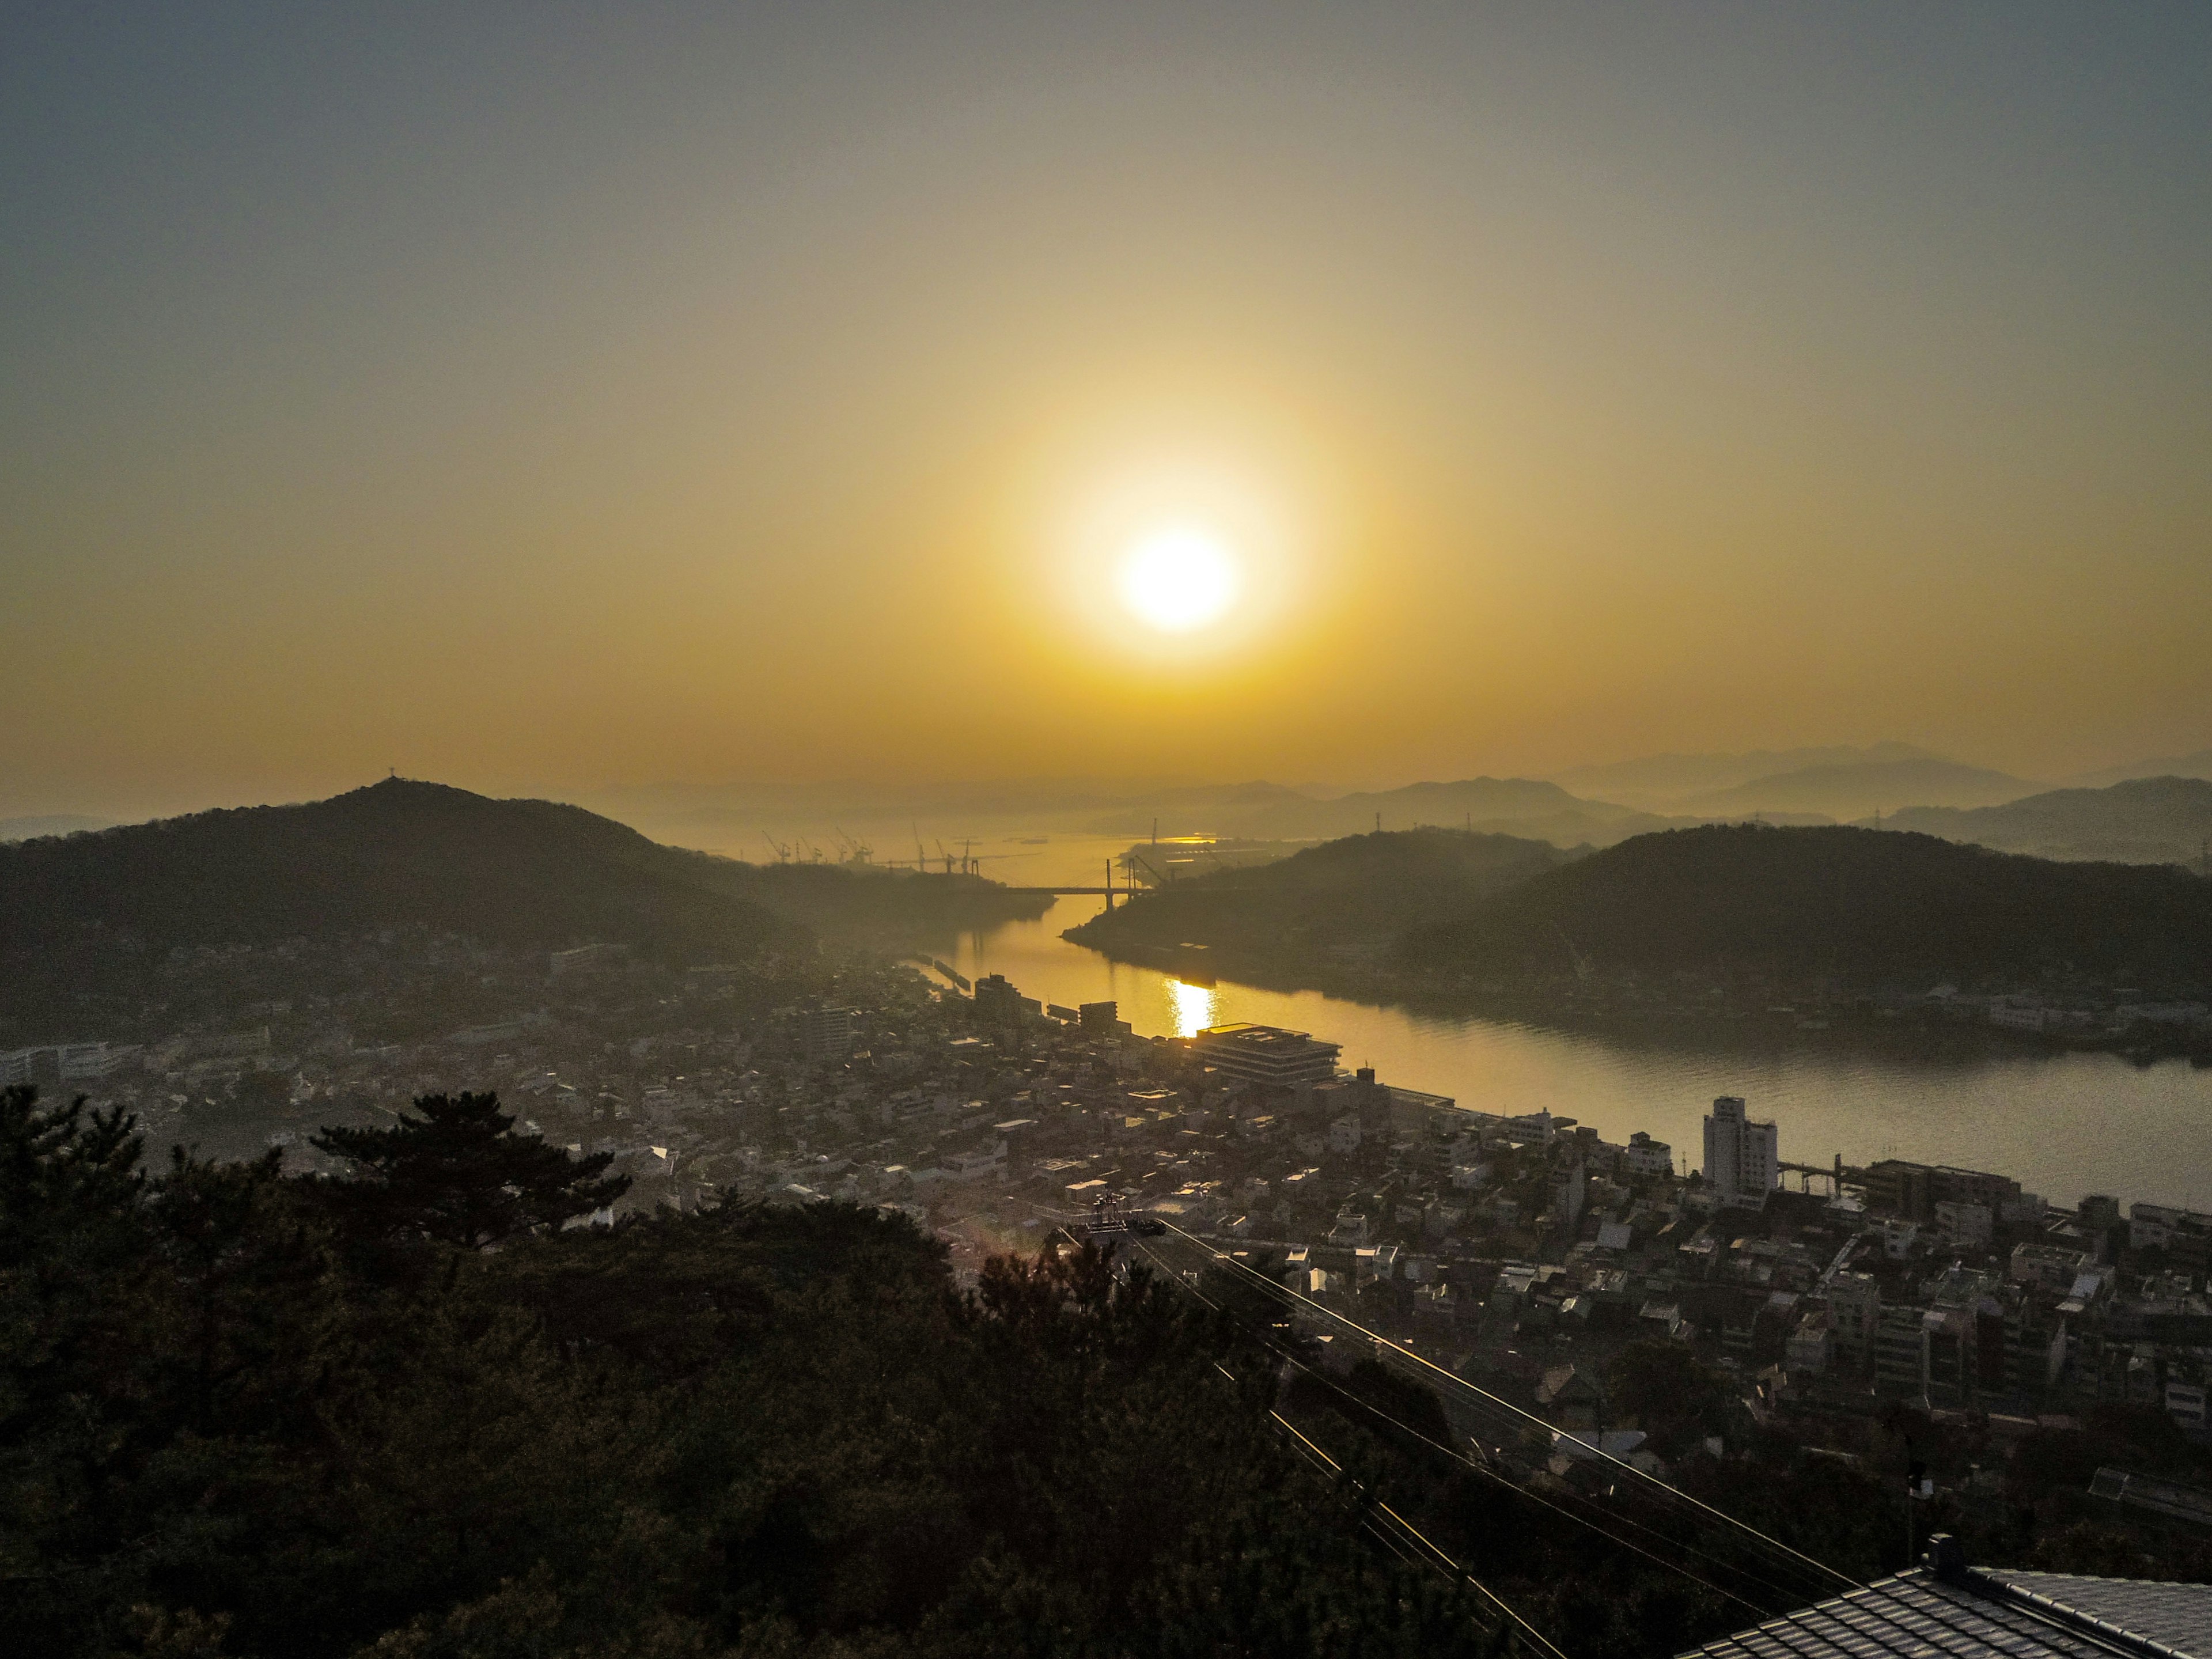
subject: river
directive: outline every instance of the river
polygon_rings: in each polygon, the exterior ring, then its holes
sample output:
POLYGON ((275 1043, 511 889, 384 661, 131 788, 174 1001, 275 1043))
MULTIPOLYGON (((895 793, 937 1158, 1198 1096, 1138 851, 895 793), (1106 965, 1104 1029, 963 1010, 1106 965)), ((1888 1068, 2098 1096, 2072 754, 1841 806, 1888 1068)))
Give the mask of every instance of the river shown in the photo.
MULTIPOLYGON (((1059 936, 1099 910, 1098 897, 1060 898, 1043 918, 961 936, 947 959, 968 976, 1001 972, 1027 995, 1067 1006, 1111 998, 1139 1035, 1189 1035, 1207 1025, 1242 1020, 1286 1026, 1341 1045, 1345 1066, 1372 1065, 1382 1082, 1450 1096, 1466 1108, 1515 1114, 1545 1108, 1595 1127, 1608 1141, 1645 1129, 1694 1166, 1701 1156, 1701 1119, 1717 1094, 1745 1096, 1755 1117, 1777 1119, 1784 1160, 1825 1166, 1838 1153, 1853 1164, 1887 1156, 1996 1171, 2069 1206, 2086 1192, 2212 1210, 2212 1073, 2176 1060, 2141 1066, 2104 1053, 1922 1061, 1827 1045, 1741 1052, 1649 1047, 1625 1040, 1480 1018, 1437 1017, 1310 992, 1283 993, 1230 983, 1194 987, 1159 970, 1115 962, 1059 936)), ((1061 845, 1011 880, 1066 880, 1076 868, 1100 868, 1097 849, 1061 845)))

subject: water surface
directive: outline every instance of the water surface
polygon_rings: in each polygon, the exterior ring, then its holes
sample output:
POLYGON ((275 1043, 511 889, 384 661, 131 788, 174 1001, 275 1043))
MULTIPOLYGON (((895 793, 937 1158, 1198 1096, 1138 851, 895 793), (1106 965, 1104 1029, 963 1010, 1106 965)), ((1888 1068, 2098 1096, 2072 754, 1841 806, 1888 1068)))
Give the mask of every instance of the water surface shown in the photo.
MULTIPOLYGON (((1717 1094, 1744 1095, 1756 1115, 1778 1120, 1784 1159, 1825 1166, 1838 1153, 1855 1164, 1887 1156, 1995 1170, 2069 1206, 2086 1191, 2212 1210, 2212 1073, 2172 1060, 2142 1067, 2113 1054, 2082 1054, 1920 1060, 1836 1046, 1700 1050, 1472 1017, 1439 1017, 1310 992, 1283 993, 1230 983, 1193 987, 1160 970, 1115 962, 1059 937, 1099 910, 1098 897, 1065 897, 1043 918, 962 937, 948 961, 967 975, 1001 972, 1027 995, 1065 1005, 1110 998, 1140 1035, 1188 1035, 1206 1025, 1242 1019, 1291 1027, 1342 1045, 1345 1066, 1374 1065, 1382 1081, 1450 1096, 1464 1107, 1514 1114, 1545 1108, 1594 1127, 1610 1141, 1645 1129, 1694 1165, 1701 1155, 1701 1119, 1717 1094)), ((1045 867, 1030 879, 1066 879, 1045 867)), ((1074 860, 1078 848, 1052 850, 1074 860)))

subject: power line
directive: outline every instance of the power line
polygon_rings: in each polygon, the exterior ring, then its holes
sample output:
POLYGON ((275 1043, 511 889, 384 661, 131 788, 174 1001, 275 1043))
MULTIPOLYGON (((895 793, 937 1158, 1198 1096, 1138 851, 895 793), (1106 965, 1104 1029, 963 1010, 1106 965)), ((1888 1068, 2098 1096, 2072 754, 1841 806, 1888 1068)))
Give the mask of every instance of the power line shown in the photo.
MULTIPOLYGON (((1357 1322, 1273 1280, 1249 1266, 1202 1243, 1171 1223, 1162 1223, 1170 1233, 1251 1278, 1274 1296, 1289 1299, 1361 1334, 1377 1346, 1417 1364, 1512 1419, 1552 1435, 1555 1426, 1363 1326, 1357 1322)), ((1661 1480, 1597 1446, 1589 1447, 1594 1455, 1675 1501, 1689 1505, 1811 1569, 1832 1583, 1859 1589, 1858 1582, 1750 1525, 1661 1480)))
MULTIPOLYGON (((1427 1565, 1437 1566, 1478 1591, 1522 1637, 1536 1645, 1550 1659, 1568 1659, 1565 1655, 1520 1613, 1468 1571, 1376 1496, 1372 1507, 1419 1544, 1435 1559, 1427 1565)), ((1342 1476, 1342 1466, 1279 1412, 1270 1409, 1270 1419, 1295 1439, 1297 1446, 1334 1475, 1342 1476)), ((1180 1285, 1214 1311, 1222 1311, 1219 1305, 1193 1285, 1177 1279, 1180 1285)), ((1374 1527, 1370 1516, 1367 1525, 1403 1559, 1410 1561, 1391 1540, 1374 1527)), ((1235 1376, 1217 1362, 1215 1369, 1234 1384, 1235 1376)), ((1149 1259, 1156 1261, 1149 1249, 1139 1245, 1149 1259)))
MULTIPOLYGON (((1845 1587, 1844 1594, 1856 1593, 1855 1603, 1875 1619, 1904 1635, 1917 1653, 1930 1647, 1955 1659, 1975 1659, 1974 1656, 1948 1646, 1934 1636, 1879 1609, 1875 1601, 1889 1602, 1924 1619, 1924 1610, 1912 1608, 1895 1590, 1881 1583, 1864 1584, 1723 1511, 1594 1446, 1595 1455, 1635 1476, 1666 1497, 1685 1504, 1845 1587)), ((1341 1315, 1279 1284, 1226 1253, 1214 1249, 1170 1223, 1161 1222, 1163 1228, 1208 1257, 1243 1272, 1275 1297, 1310 1309, 1366 1337, 1378 1350, 1413 1361, 1478 1399, 1549 1434, 1553 1425, 1341 1315)), ((1211 1307, 1218 1307, 1192 1284, 1187 1285, 1211 1307)), ((1836 1590, 1807 1597, 1808 1602, 1834 1596, 1836 1590)), ((1759 1576, 1737 1567, 1748 1578, 1759 1576)), ((1157 1263, 1148 1248, 1144 1254, 1157 1263)))
MULTIPOLYGON (((1284 1362, 1419 1443, 1462 1464, 1486 1480, 1577 1525, 1711 1592, 1744 1606, 1763 1619, 1774 1616, 1773 1608, 1713 1583, 1627 1539, 1613 1534, 1596 1522, 1513 1481, 1456 1448, 1437 1441, 1352 1392, 1337 1381, 1291 1353, 1277 1351, 1284 1362)), ((1781 1597, 1785 1608, 1800 1603, 1802 1594, 1683 1543, 1679 1547, 1725 1571, 1732 1571, 1781 1597)), ((1612 1516, 1610 1521, 1655 1536, 1662 1535, 1626 1516, 1612 1516)), ((1183 1285, 1210 1308, 1220 1307, 1193 1286, 1183 1285)), ((1158 1259, 1139 1244, 1148 1259, 1158 1266, 1158 1259)))
MULTIPOLYGON (((1714 1517, 1847 1587, 1843 1593, 1875 1618, 1905 1636, 1913 1653, 1932 1648, 1955 1659, 1978 1659, 1976 1654, 1947 1645, 1933 1635, 1875 1607, 1875 1600, 1902 1607, 1923 1621, 1929 1617, 1925 1609, 1912 1607, 1892 1586, 1880 1583, 1865 1584, 1811 1558, 1744 1522, 1650 1475, 1596 1447, 1595 1455, 1637 1476, 1664 1493, 1714 1517)), ((1206 1244, 1172 1224, 1162 1222, 1166 1230, 1211 1257, 1244 1272, 1274 1295, 1297 1302, 1363 1334, 1378 1347, 1417 1363, 1483 1401, 1551 1433, 1553 1426, 1352 1321, 1271 1279, 1243 1262, 1206 1244)))

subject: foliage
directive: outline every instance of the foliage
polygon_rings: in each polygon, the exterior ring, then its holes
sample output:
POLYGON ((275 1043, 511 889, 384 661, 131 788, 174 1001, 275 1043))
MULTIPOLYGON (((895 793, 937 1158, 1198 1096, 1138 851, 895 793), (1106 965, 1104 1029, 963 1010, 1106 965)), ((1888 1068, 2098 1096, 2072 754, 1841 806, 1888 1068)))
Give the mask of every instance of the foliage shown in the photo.
POLYGON ((496 1094, 423 1095, 413 1102, 416 1114, 389 1127, 327 1127, 311 1139, 314 1147, 348 1161, 356 1173, 330 1178, 323 1186, 332 1208, 356 1235, 379 1240, 417 1237, 478 1250, 533 1229, 556 1226, 613 1204, 631 1185, 629 1176, 605 1176, 613 1154, 574 1155, 546 1145, 541 1136, 514 1134, 514 1117, 499 1112, 496 1094))
POLYGON ((1303 850, 1287 860, 1255 867, 1214 871, 1144 893, 1070 932, 1073 939, 1106 950, 1134 945, 1172 946, 1188 940, 1229 952, 1264 952, 1270 960, 1345 947, 1376 946, 1439 915, 1456 913, 1570 858, 1547 842, 1507 836, 1431 828, 1355 836, 1303 850))
POLYGON ((1705 1364, 1686 1345, 1654 1339, 1628 1344, 1613 1354, 1605 1369, 1607 1395, 1611 1411, 1622 1421, 1632 1418, 1646 1433, 1652 1449, 1668 1459, 1678 1457, 1709 1436, 1724 1431, 1732 1391, 1727 1377, 1705 1364))
POLYGON ((1578 954, 1604 971, 1747 973, 1925 987, 1941 978, 2032 978, 2048 971, 2122 976, 2136 986, 2198 985, 2212 979, 2212 885, 2173 867, 2045 861, 1913 835, 1854 829, 1725 825, 1646 835, 1551 871, 1457 916, 1442 917, 1406 937, 1401 959, 1414 969, 1560 975, 1578 954))
POLYGON ((698 959, 803 942, 804 932, 746 900, 713 892, 694 879, 690 859, 583 809, 545 801, 498 801, 437 785, 394 779, 326 800, 298 805, 234 809, 0 848, 0 896, 11 917, 11 950, 66 943, 88 932, 138 939, 155 947, 271 941, 418 926, 504 944, 548 947, 606 939, 698 959))
MULTIPOLYGON (((1181 1292, 1083 1251, 992 1261, 972 1291, 955 1291, 943 1247, 897 1215, 835 1205, 642 1218, 611 1230, 520 1232, 477 1250, 492 1225, 431 1184, 387 1183, 376 1213, 417 1237, 406 1257, 351 1249, 326 1186, 285 1178, 273 1157, 227 1166, 181 1158, 146 1180, 129 1123, 10 1091, 0 1115, 0 1607, 19 1650, 59 1656, 477 1656, 955 1654, 1474 1653, 1488 1642, 1468 1593, 1367 1546, 1357 1499, 1294 1462, 1273 1431, 1270 1364, 1181 1292), (429 1206, 403 1219, 403 1193, 429 1206)), ((479 1135, 503 1121, 477 1100, 459 1120, 479 1135)))

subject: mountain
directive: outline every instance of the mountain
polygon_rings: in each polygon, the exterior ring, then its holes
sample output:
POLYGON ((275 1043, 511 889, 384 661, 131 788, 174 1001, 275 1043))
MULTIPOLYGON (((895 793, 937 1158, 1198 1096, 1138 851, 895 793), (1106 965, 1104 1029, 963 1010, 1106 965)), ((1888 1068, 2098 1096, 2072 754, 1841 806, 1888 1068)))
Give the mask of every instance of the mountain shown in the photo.
POLYGON ((1610 803, 1581 799, 1551 781, 1480 777, 1449 782, 1423 782, 1389 791, 1352 793, 1325 801, 1298 798, 1244 808, 1218 810, 1208 829, 1255 839, 1330 839, 1371 832, 1379 825, 1384 831, 1430 825, 1539 838, 1557 845, 1606 844, 1666 824, 1664 820, 1610 803))
POLYGON ((1891 815, 1885 826, 2054 860, 2101 860, 2130 863, 2194 863, 2200 858, 2205 836, 2212 836, 2212 781, 2181 776, 2164 776, 2120 782, 2104 788, 2072 788, 2045 792, 2002 805, 1968 810, 1919 806, 1891 815))
POLYGON ((2212 884, 2169 867, 2045 861, 1910 834, 1842 827, 1789 829, 1729 824, 1644 836, 1540 874, 1457 916, 1442 918, 1408 934, 1400 960, 1413 970, 1522 976, 1564 975, 1580 959, 1595 971, 1736 975, 1927 986, 1942 979, 2032 979, 2049 969, 2114 978, 2146 988, 2212 983, 2212 884))
POLYGON ((2094 787, 2134 780, 2165 777, 2212 780, 2212 748, 2185 755, 2140 762, 2081 776, 2072 781, 2076 787, 2094 787))
POLYGON ((421 927, 514 946, 558 946, 596 939, 626 942, 689 957, 711 957, 803 942, 806 930, 756 902, 708 885, 690 856, 576 807, 536 800, 495 800, 441 785, 393 778, 322 802, 228 810, 0 848, 0 911, 9 916, 9 947, 16 952, 102 938, 134 939, 152 949, 241 944, 421 927))
POLYGON ((1352 836, 1303 850, 1285 860, 1250 868, 1221 870, 1149 891, 1068 933, 1067 938, 1111 953, 1139 954, 1194 944, 1249 960, 1257 952, 1272 966, 1298 957, 1376 955, 1408 929, 1439 913, 1461 909, 1561 863, 1569 855, 1542 841, 1434 828, 1352 836))
POLYGON ((817 930, 880 941, 1040 913, 1046 903, 971 877, 920 877, 814 866, 754 866, 655 843, 633 830, 574 806, 539 800, 496 800, 434 783, 392 779, 329 799, 304 805, 228 810, 0 848, 0 911, 10 918, 5 948, 14 955, 106 941, 155 950, 334 936, 418 927, 514 947, 550 948, 595 940, 627 943, 680 960, 728 959, 762 948, 804 946, 817 930))
POLYGON ((76 813, 0 818, 0 843, 70 835, 108 827, 112 821, 76 813))
POLYGON ((1617 801, 1656 812, 1674 811, 1686 799, 1765 778, 1818 767, 1856 766, 1941 758, 1929 751, 1902 742, 1886 741, 1863 747, 1839 745, 1736 753, 1667 754, 1572 769, 1554 775, 1558 783, 1578 794, 1617 801))
POLYGON ((1824 815, 1833 819, 1856 819, 1907 805, 1972 807, 2008 802, 2035 791, 2036 784, 2002 773, 1933 757, 1810 767, 1762 778, 1683 801, 1682 812, 1705 817, 1747 817, 1761 812, 1824 815))

